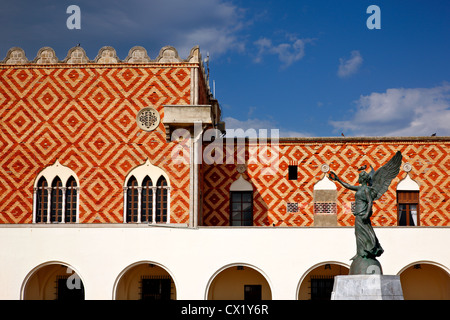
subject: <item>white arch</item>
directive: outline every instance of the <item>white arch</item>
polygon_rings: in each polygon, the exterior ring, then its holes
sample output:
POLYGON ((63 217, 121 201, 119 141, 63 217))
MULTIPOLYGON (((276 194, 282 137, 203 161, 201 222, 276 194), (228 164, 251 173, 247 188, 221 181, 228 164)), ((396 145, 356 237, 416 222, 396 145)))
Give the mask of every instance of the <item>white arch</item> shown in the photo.
POLYGON ((142 260, 137 262, 136 262, 129 265, 122 270, 116 278, 114 282, 112 293, 112 299, 116 301, 116 296, 118 285, 123 276, 134 267, 144 264, 151 264, 161 268, 168 273, 174 283, 176 291, 178 287, 177 281, 173 274, 168 268, 161 264, 157 262, 149 260, 142 260))
POLYGON ((327 174, 325 173, 321 180, 320 180, 314 185, 313 190, 337 190, 336 184, 330 180, 327 176, 327 174))
MULTIPOLYGON (((138 223, 142 222, 141 221, 141 206, 140 208, 141 199, 142 183, 146 176, 150 177, 154 190, 158 189, 157 183, 160 177, 164 177, 167 184, 167 186, 161 187, 167 190, 167 222, 165 223, 170 223, 170 202, 171 194, 170 181, 169 177, 166 172, 162 169, 150 163, 149 159, 147 159, 144 164, 138 166, 133 169, 129 172, 125 178, 123 188, 123 223, 127 223, 127 197, 128 183, 129 179, 133 176, 137 180, 138 196, 138 223)), ((153 192, 153 217, 152 219, 155 223, 156 203, 156 192, 153 192)))
MULTIPOLYGON (((80 182, 77 175, 73 170, 68 167, 61 164, 57 159, 54 164, 49 166, 45 168, 39 173, 35 179, 33 193, 33 201, 32 222, 35 223, 36 219, 37 193, 39 180, 43 177, 46 179, 48 188, 52 188, 51 187, 53 181, 57 176, 61 180, 62 188, 66 188, 66 186, 68 181, 72 176, 75 180, 77 185, 76 190, 77 190, 76 195, 77 196, 76 203, 76 223, 79 223, 79 198, 80 182)), ((62 217, 61 223, 65 223, 65 193, 63 192, 62 202, 63 200, 62 209, 62 217)), ((50 204, 47 209, 47 223, 50 223, 49 214, 50 216, 50 204)), ((47 201, 49 205, 51 200, 51 192, 48 192, 47 197, 48 197, 47 201)))
POLYGON ((211 285, 216 277, 223 271, 232 267, 237 267, 239 266, 248 267, 256 271, 262 275, 267 282, 270 290, 271 296, 273 299, 273 288, 270 279, 264 271, 253 265, 247 263, 239 262, 238 263, 234 263, 228 264, 222 267, 215 272, 209 279, 206 286, 205 294, 204 299, 208 301, 208 296, 210 288, 211 285))
POLYGON ((417 182, 412 179, 411 178, 408 172, 406 176, 406 177, 398 183, 397 187, 397 191, 420 191, 420 188, 417 182))
POLYGON ((62 261, 58 261, 54 260, 55 261, 51 261, 45 262, 33 268, 25 277, 22 283, 20 291, 20 300, 24 300, 25 298, 25 292, 28 282, 37 271, 47 266, 56 265, 63 265, 72 270, 74 274, 75 274, 80 278, 84 288, 85 295, 86 297, 86 286, 84 281, 80 274, 80 272, 70 264, 62 261))
POLYGON ((35 179, 34 186, 36 189, 37 184, 41 177, 43 177, 47 180, 47 184, 50 186, 54 178, 57 176, 61 179, 63 188, 65 187, 68 180, 72 175, 76 181, 78 186, 80 186, 80 183, 78 177, 73 170, 72 171, 69 167, 62 165, 57 159, 54 164, 49 166, 45 168, 39 173, 35 179))
POLYGON ((243 178, 242 173, 237 180, 232 183, 230 187, 230 191, 253 191, 253 187, 252 184, 243 178))
POLYGON ((438 267, 446 272, 450 277, 450 269, 446 266, 436 262, 428 260, 420 260, 418 261, 412 262, 408 264, 397 272, 397 275, 401 275, 402 271, 403 272, 412 266, 419 264, 427 264, 432 265, 438 267))
POLYGON ((300 292, 301 286, 304 281, 306 278, 311 272, 319 267, 324 266, 328 264, 338 265, 346 268, 350 270, 350 265, 337 261, 323 261, 312 266, 303 273, 299 281, 298 281, 296 290, 295 294, 295 298, 297 301, 300 292))
POLYGON ((133 176, 136 178, 139 187, 141 187, 143 181, 146 176, 149 176, 154 186, 156 186, 158 179, 162 176, 165 178, 169 188, 170 186, 170 181, 169 177, 166 172, 162 169, 150 163, 149 159, 147 159, 144 164, 138 166, 131 170, 127 175, 124 182, 124 187, 126 187, 129 179, 133 176))
POLYGON ((434 261, 426 260, 417 260, 407 265, 399 271, 397 275, 399 276, 402 283, 402 289, 405 300, 416 299, 426 300, 430 299, 437 300, 448 300, 450 296, 450 272, 448 267, 434 261), (420 271, 413 269, 421 269, 420 271), (416 289, 420 286, 420 290, 416 289))

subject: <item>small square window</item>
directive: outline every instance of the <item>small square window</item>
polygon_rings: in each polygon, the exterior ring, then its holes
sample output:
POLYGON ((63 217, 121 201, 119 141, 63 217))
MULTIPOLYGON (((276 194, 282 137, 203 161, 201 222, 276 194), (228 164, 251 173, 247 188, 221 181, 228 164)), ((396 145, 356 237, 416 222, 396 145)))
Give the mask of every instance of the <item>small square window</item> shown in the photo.
POLYGON ((235 226, 249 226, 253 225, 253 203, 252 201, 253 195, 251 191, 232 191, 231 194, 230 210, 231 208, 230 217, 230 225, 235 226))
POLYGON ((420 225, 419 208, 419 191, 397 191, 398 226, 416 226, 420 225))
POLYGON ((288 179, 291 180, 297 180, 298 174, 298 166, 296 165, 289 165, 288 170, 288 179))

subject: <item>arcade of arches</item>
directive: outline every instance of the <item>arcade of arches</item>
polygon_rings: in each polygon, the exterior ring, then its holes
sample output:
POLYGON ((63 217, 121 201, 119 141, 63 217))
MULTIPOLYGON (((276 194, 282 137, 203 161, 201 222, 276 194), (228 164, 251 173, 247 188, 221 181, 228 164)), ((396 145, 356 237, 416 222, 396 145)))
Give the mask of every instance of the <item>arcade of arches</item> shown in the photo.
MULTIPOLYGON (((177 289, 173 278, 166 268, 151 262, 139 262, 125 269, 117 278, 117 284, 112 295, 115 300, 138 300, 142 299, 157 300, 177 300, 177 289)), ((85 290, 89 289, 78 274, 68 265, 54 262, 41 265, 30 272, 23 285, 22 294, 22 299, 29 300, 82 300, 85 296, 85 290)), ((205 297, 209 300, 272 300, 272 291, 267 278, 255 266, 243 265, 231 265, 218 270, 216 274, 211 276, 210 282, 205 290, 205 297)), ((399 272, 405 300, 450 300, 450 274, 440 265, 426 261, 420 261, 407 266, 399 272)), ((334 276, 348 274, 349 268, 343 264, 332 262, 324 262, 311 268, 303 275, 299 275, 299 281, 296 297, 300 300, 326 300, 330 298, 334 276)))

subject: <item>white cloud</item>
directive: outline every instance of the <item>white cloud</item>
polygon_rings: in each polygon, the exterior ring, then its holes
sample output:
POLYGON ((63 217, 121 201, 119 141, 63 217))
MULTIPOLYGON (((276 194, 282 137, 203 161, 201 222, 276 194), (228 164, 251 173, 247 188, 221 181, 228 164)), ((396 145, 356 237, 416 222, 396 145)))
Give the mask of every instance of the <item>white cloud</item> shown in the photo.
POLYGON ((99 27, 98 33, 118 35, 116 31, 123 29, 123 34, 141 41, 145 39, 158 42, 163 42, 167 45, 173 45, 180 53, 187 54, 194 45, 200 45, 202 51, 208 51, 214 54, 221 54, 231 49, 240 48, 241 44, 237 37, 237 31, 241 29, 244 24, 244 11, 231 3, 220 0, 176 0, 152 1, 129 0, 125 2, 114 2, 113 6, 102 1, 98 5, 98 10, 94 10, 91 16, 87 16, 86 25, 91 24, 99 27), (121 20, 127 23, 116 23, 121 20))
MULTIPOLYGON (((5 0, 4 10, 0 14, 2 30, 10 30, 11 32, 0 32, 3 44, 13 43, 20 46, 17 39, 37 47, 48 46, 54 47, 70 45, 66 50, 80 42, 92 60, 102 46, 109 45, 116 48, 121 45, 130 47, 117 54, 122 60, 132 46, 139 45, 147 48, 151 58, 155 58, 162 46, 171 45, 175 47, 182 58, 187 57, 192 46, 199 45, 202 51, 217 55, 234 50, 243 50, 243 42, 239 32, 249 23, 244 10, 231 2, 223 0, 167 0, 153 1, 131 0, 124 1, 112 0, 79 0, 75 3, 81 8, 81 30, 74 31, 66 29, 66 19, 70 16, 65 12, 68 5, 65 1, 50 1, 45 3, 21 0, 5 0)), ((38 49, 30 53, 31 57, 38 49)))
POLYGON ((346 60, 342 58, 338 59, 340 60, 339 68, 338 69, 338 73, 337 73, 339 77, 344 78, 356 73, 360 67, 363 61, 363 59, 359 51, 355 50, 351 52, 351 56, 350 58, 346 60))
POLYGON ((305 54, 305 45, 313 41, 312 39, 300 39, 294 36, 289 36, 286 42, 275 45, 272 42, 272 40, 265 37, 261 38, 254 42, 254 44, 257 48, 258 51, 254 61, 258 63, 262 61, 264 55, 277 55, 279 60, 282 62, 283 67, 288 67, 293 63, 303 58, 305 54))
POLYGON ((432 88, 395 88, 386 90, 384 93, 372 93, 366 96, 361 96, 356 103, 357 107, 352 119, 343 121, 332 121, 329 123, 337 129, 344 131, 347 136, 351 134, 361 136, 429 136, 434 133, 441 136, 450 136, 450 83, 444 83, 443 85, 432 88))
POLYGON ((259 130, 263 129, 267 130, 267 137, 270 138, 272 134, 270 129, 278 129, 279 137, 303 137, 310 136, 309 134, 286 129, 281 127, 273 120, 266 120, 255 118, 248 119, 243 121, 232 117, 224 117, 227 132, 226 137, 239 137, 248 136, 255 133, 259 136, 259 130))

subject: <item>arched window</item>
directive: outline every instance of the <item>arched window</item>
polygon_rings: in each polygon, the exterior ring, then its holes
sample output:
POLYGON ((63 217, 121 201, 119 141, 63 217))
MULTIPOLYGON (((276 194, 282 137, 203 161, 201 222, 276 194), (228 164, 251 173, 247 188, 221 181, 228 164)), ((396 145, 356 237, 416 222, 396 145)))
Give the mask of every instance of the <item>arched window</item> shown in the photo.
POLYGON ((139 202, 138 196, 139 198, 138 189, 138 184, 136 179, 133 175, 128 181, 127 188, 128 186, 127 193, 127 221, 130 222, 138 222, 138 206, 139 202))
POLYGON ((167 210, 168 204, 167 191, 168 193, 167 187, 167 183, 166 179, 162 176, 158 179, 157 185, 156 204, 156 222, 167 222, 167 210))
POLYGON ((63 192, 61 179, 57 176, 56 176, 52 182, 51 199, 50 221, 51 222, 61 222, 62 220, 63 196, 63 192))
POLYGON ((52 165, 47 167, 39 173, 36 179, 34 190, 33 219, 33 223, 55 223, 78 222, 79 182, 75 173, 69 168, 60 164, 58 160, 52 165), (49 181, 52 185, 47 185, 49 181))
POLYGON ((74 177, 72 175, 68 180, 66 184, 65 213, 65 217, 64 221, 68 223, 72 223, 77 222, 77 203, 78 193, 77 195, 78 188, 77 183, 74 177))
POLYGON ((402 180, 401 180, 397 186, 397 201, 398 217, 397 221, 399 226, 420 226, 420 208, 419 203, 420 188, 418 184, 410 177, 410 171, 412 170, 412 166, 407 163, 403 166, 403 170, 407 172, 406 177, 402 180))
POLYGON ((141 222, 150 223, 152 222, 153 218, 153 187, 152 182, 149 176, 146 176, 143 181, 142 187, 141 204, 141 222))
POLYGON ((130 171, 125 179, 124 186, 124 223, 170 223, 170 182, 166 173, 160 168, 153 165, 147 160, 145 163, 136 167, 130 171))
POLYGON ((39 223, 47 222, 48 197, 48 187, 46 179, 42 176, 37 183, 36 192, 36 197, 35 195, 36 203, 35 208, 36 212, 35 217, 36 222, 39 223))

